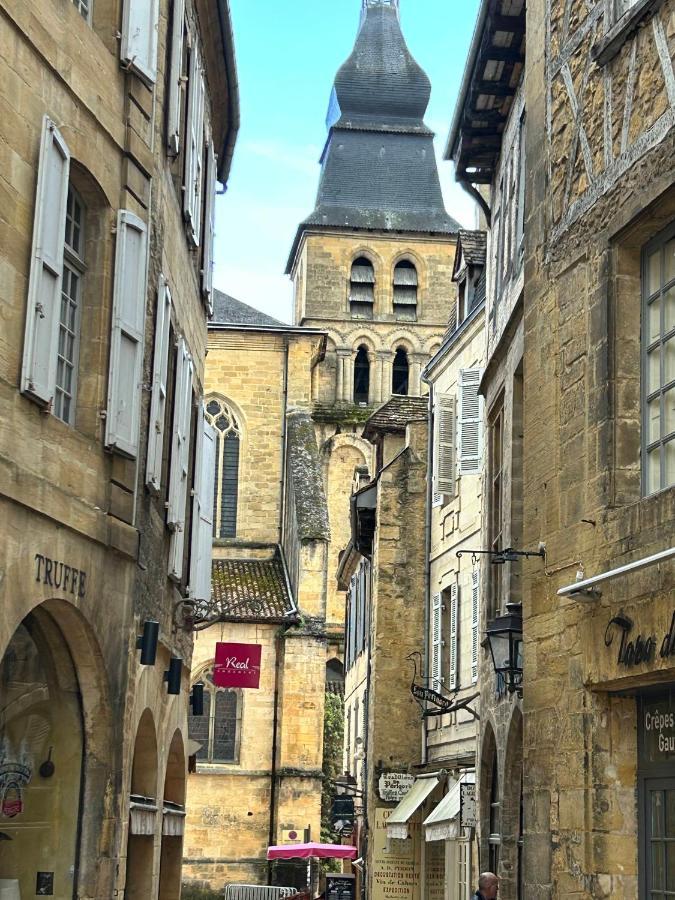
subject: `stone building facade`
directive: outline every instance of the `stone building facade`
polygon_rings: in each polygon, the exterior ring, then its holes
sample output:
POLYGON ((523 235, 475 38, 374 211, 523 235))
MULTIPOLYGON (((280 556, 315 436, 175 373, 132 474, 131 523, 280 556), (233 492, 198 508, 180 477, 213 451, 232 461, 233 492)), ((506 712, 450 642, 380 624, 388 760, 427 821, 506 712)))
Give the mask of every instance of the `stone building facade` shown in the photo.
POLYGON ((218 435, 215 481, 212 599, 200 612, 201 622, 193 659, 193 683, 204 683, 208 700, 204 717, 191 716, 189 728, 196 753, 195 771, 189 779, 184 868, 184 882, 209 888, 216 897, 227 883, 305 886, 307 866, 269 866, 265 857, 269 845, 320 839, 325 690, 332 665, 341 671, 341 642, 328 637, 325 572, 330 537, 321 463, 310 413, 313 372, 324 356, 326 335, 316 329, 289 327, 217 291, 214 314, 210 324, 205 389, 206 408, 218 435), (217 685, 218 646, 225 643, 248 659, 253 649, 261 648, 259 687, 217 685))
POLYGON ((646 898, 671 890, 675 873, 664 850, 673 825, 663 811, 672 808, 672 628, 674 571, 672 562, 644 565, 639 561, 672 548, 674 528, 673 307, 671 298, 673 198, 675 6, 671 3, 554 3, 528 7, 526 96, 527 118, 527 222, 525 248, 524 366, 524 537, 526 545, 546 541, 547 567, 527 568, 523 577, 524 631, 525 895, 529 897, 646 898), (640 569, 583 588, 576 583, 634 562, 640 569))
POLYGON ((179 610, 207 593, 210 563, 205 556, 203 513, 209 507, 207 438, 202 407, 216 181, 226 181, 238 126, 238 94, 228 3, 11 1, 0 2, 0 195, 0 512, 3 538, 0 542, 0 838, 0 884, 7 897, 49 895, 61 898, 178 898, 179 891, 187 757, 187 720, 192 637, 179 610), (145 623, 157 623, 159 637, 155 664, 149 640, 143 666, 135 642, 145 623))

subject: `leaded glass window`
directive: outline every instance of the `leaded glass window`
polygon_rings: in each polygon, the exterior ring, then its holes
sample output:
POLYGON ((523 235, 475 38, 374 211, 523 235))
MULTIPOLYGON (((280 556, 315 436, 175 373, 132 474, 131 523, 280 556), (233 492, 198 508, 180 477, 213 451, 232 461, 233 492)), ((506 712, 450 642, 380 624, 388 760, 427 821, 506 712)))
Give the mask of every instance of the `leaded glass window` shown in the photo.
POLYGON ((206 763, 233 763, 238 761, 241 723, 241 692, 233 689, 217 688, 213 682, 213 670, 209 669, 201 675, 200 680, 204 685, 204 716, 189 715, 188 720, 189 738, 201 745, 196 755, 198 761, 206 763))
POLYGON ((206 409, 207 418, 217 431, 215 483, 214 500, 214 538, 235 538, 237 530, 238 492, 241 431, 237 418, 224 399, 212 398, 207 402, 206 409))

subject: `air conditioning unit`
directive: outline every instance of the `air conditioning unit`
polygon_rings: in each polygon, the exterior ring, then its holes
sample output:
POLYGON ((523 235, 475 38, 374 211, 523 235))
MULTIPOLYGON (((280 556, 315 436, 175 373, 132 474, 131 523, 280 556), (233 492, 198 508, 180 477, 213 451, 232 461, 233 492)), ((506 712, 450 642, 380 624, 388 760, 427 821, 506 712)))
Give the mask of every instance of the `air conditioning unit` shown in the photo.
POLYGON ((281 837, 281 844, 298 844, 306 842, 306 838, 305 829, 281 829, 280 835, 281 837))

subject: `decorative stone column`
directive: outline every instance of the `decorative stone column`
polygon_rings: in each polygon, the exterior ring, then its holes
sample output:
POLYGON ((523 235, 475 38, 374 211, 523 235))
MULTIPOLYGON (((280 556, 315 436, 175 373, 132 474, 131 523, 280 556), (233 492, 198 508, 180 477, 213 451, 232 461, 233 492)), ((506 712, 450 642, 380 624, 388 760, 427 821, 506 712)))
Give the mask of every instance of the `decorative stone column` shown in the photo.
POLYGON ((421 396, 421 375, 422 369, 426 361, 426 357, 424 354, 416 353, 411 355, 410 362, 409 385, 409 392, 411 396, 421 396))
POLYGON ((393 354, 389 351, 379 351, 378 355, 381 368, 381 389, 379 402, 383 403, 390 399, 392 392, 393 364, 393 354))
POLYGON ((343 402, 349 398, 352 390, 352 386, 348 380, 348 362, 351 355, 351 350, 346 348, 337 349, 337 376, 336 401, 343 402))
POLYGON ((378 404, 381 391, 381 369, 379 365, 379 361, 375 352, 369 350, 368 354, 369 368, 369 405, 374 405, 378 404))

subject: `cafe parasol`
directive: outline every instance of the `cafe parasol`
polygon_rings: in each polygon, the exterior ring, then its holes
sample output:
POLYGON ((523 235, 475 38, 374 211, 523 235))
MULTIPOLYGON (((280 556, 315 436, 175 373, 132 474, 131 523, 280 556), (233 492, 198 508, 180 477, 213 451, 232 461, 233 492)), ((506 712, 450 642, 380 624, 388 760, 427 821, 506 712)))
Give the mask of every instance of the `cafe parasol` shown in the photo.
POLYGON ((300 843, 277 846, 269 846, 267 852, 267 860, 314 859, 344 859, 355 860, 357 856, 357 847, 347 845, 312 843, 300 843))

